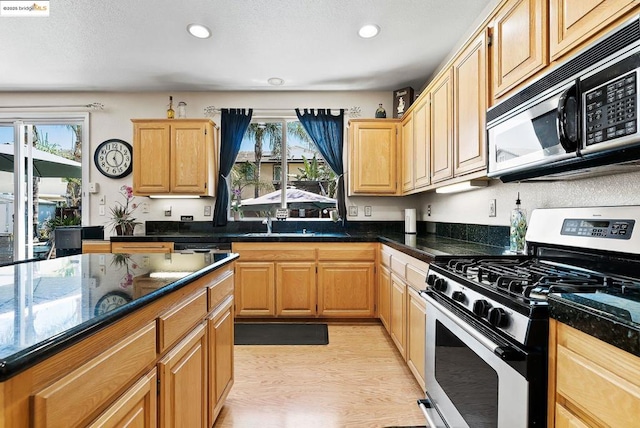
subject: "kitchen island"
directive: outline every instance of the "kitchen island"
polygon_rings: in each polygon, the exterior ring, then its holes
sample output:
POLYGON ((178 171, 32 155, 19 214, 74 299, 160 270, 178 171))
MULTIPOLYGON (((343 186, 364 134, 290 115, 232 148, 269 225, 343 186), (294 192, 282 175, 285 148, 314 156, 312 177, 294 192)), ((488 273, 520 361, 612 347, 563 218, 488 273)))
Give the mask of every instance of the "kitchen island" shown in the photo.
POLYGON ((211 426, 221 408, 233 382, 233 267, 237 254, 87 254, 34 262, 20 263, 0 268, 2 301, 0 308, 0 427, 30 426, 34 427, 109 426, 120 420, 137 420, 144 426, 155 426, 156 422, 170 425, 211 426))

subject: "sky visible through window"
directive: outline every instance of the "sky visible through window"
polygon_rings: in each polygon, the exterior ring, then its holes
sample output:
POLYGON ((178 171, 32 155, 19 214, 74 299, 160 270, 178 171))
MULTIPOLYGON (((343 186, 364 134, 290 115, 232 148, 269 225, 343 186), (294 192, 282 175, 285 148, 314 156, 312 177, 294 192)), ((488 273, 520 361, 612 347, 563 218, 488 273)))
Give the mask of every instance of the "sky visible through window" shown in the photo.
MULTIPOLYGON (((46 135, 50 144, 56 145, 63 151, 73 151, 75 139, 74 132, 65 125, 35 125, 43 137, 46 135)), ((14 136, 13 125, 7 126, 0 126, 0 144, 11 143, 13 142, 14 136)))

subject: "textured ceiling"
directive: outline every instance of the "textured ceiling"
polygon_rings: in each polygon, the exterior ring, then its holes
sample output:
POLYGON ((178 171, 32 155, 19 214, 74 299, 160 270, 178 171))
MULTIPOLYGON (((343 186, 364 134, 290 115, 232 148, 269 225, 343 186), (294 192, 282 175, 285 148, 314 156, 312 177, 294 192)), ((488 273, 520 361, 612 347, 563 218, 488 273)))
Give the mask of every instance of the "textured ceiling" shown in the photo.
POLYGON ((230 90, 248 91, 263 90, 391 90, 409 86, 420 89, 476 20, 492 0, 155 0, 51 0, 49 17, 0 17, 0 91, 207 91, 230 90), (189 23, 201 23, 212 29, 212 37, 203 40, 195 39, 186 32, 189 23), (376 23, 382 28, 378 37, 365 40, 357 36, 358 27, 366 23, 376 23), (281 77, 286 83, 274 88, 266 82, 271 77, 281 77))

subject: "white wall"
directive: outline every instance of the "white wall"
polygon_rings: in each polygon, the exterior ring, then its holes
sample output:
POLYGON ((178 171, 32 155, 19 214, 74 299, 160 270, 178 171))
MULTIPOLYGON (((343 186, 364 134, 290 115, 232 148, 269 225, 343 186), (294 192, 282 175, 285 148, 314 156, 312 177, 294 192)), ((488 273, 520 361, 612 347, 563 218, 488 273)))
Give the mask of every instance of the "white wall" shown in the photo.
MULTIPOLYGON (((362 118, 374 117, 378 104, 382 103, 391 116, 392 92, 266 92, 200 92, 178 93, 28 93, 2 94, 2 105, 39 105, 104 103, 104 111, 91 112, 89 149, 85 147, 83 155, 90 157, 90 180, 100 184, 100 193, 84 196, 85 208, 88 199, 91 226, 108 223, 108 207, 113 206, 121 185, 132 185, 132 176, 117 180, 106 178, 93 168, 93 153, 98 143, 111 138, 118 138, 131 142, 132 138, 131 118, 161 118, 165 116, 169 95, 173 95, 174 103, 186 101, 188 117, 203 117, 206 106, 251 108, 332 108, 360 106, 362 118), (107 216, 98 216, 98 200, 101 195, 106 196, 107 216)), ((358 205, 358 216, 353 220, 403 220, 403 208, 418 208, 418 218, 425 221, 506 225, 519 190, 523 206, 529 213, 536 207, 640 204, 640 172, 563 182, 521 183, 502 183, 494 179, 487 188, 453 195, 439 195, 432 192, 404 197, 350 197, 346 205, 358 205), (488 217, 489 199, 497 200, 497 217, 488 217), (372 217, 364 217, 364 209, 367 205, 372 207, 372 217), (431 205, 431 216, 426 215, 427 205, 431 205)), ((214 199, 184 200, 153 200, 137 196, 136 202, 148 202, 150 213, 136 212, 138 220, 179 220, 181 215, 193 215, 195 220, 207 221, 213 218, 204 216, 204 205, 214 205, 214 199), (172 217, 164 217, 163 211, 166 205, 172 205, 172 217)), ((106 227, 106 236, 114 233, 106 227)), ((135 233, 144 232, 139 227, 135 233)), ((213 117, 214 121, 219 122, 219 117, 213 117)))

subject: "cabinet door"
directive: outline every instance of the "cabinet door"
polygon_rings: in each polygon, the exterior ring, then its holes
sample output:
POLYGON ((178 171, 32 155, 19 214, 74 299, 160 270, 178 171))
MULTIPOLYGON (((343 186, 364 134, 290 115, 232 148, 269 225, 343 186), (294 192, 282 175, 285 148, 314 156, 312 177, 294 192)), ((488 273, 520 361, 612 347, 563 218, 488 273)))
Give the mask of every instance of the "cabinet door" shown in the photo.
POLYGON ((595 35, 617 19, 638 5, 637 0, 583 0, 579 1, 571 0, 550 0, 549 9, 549 27, 550 34, 549 39, 551 60, 555 60, 568 53, 574 48, 587 41, 591 36, 595 35))
POLYGON ((170 193, 170 149, 171 131, 169 123, 155 122, 135 122, 134 127, 133 152, 133 185, 134 193, 145 195, 157 193, 170 193))
POLYGON ((397 138, 398 120, 361 120, 350 122, 350 145, 349 172, 350 194, 394 195, 398 192, 397 155, 398 151, 397 138))
POLYGON ((426 302, 411 286, 407 286, 407 340, 406 349, 407 363, 414 376, 422 388, 425 388, 424 382, 425 370, 425 359, 426 317, 426 302))
POLYGON ((413 132, 414 128, 413 121, 413 112, 403 118, 401 125, 402 132, 401 135, 402 159, 403 161, 401 167, 403 180, 402 181, 402 194, 406 193, 414 189, 415 183, 414 175, 415 155, 415 145, 413 132))
POLYGON ((414 166, 414 172, 415 189, 426 187, 431 183, 430 168, 430 144, 431 140, 430 93, 426 93, 425 96, 419 99, 413 111, 413 133, 415 158, 412 162, 414 166))
POLYGON ((406 291, 407 287, 405 283, 393 274, 391 276, 391 302, 390 306, 391 310, 391 316, 390 335, 404 359, 406 360, 406 327, 407 323, 406 318, 406 291))
POLYGON ((233 298, 230 297, 211 313, 208 319, 209 369, 209 388, 208 392, 209 400, 209 404, 208 408, 209 412, 208 426, 211 427, 215 421, 224 403, 224 399, 228 394, 234 382, 234 331, 233 298))
POLYGON ((157 383, 156 368, 144 376, 130 388, 98 418, 92 423, 88 425, 88 428, 153 428, 157 427, 157 383))
POLYGON ((203 428, 207 426, 208 415, 207 408, 207 368, 207 351, 205 329, 205 324, 200 324, 158 362, 158 371, 160 383, 159 404, 159 426, 163 428, 173 428, 184 427, 203 428))
POLYGON ((181 122, 171 125, 171 191, 175 193, 196 194, 204 194, 209 192, 207 176, 213 149, 213 132, 205 122, 181 122))
POLYGON ((235 287, 236 312, 237 316, 275 316, 275 267, 273 262, 236 262, 235 287))
POLYGON ((452 115, 453 111, 452 100, 452 87, 451 70, 447 70, 433 85, 431 91, 431 98, 432 102, 431 111, 431 179, 432 183, 444 180, 452 177, 453 173, 452 144, 453 146, 453 130, 452 115))
POLYGON ((316 277, 316 266, 315 262, 281 262, 276 264, 276 314, 279 316, 301 316, 312 317, 316 315, 317 296, 316 277))
POLYGON ((378 315, 387 332, 390 332, 391 310, 391 278, 389 269, 381 265, 379 273, 378 292, 378 315))
POLYGON ((461 54, 453 64, 454 82, 454 175, 461 175, 486 168, 486 135, 487 82, 486 39, 484 31, 461 54))
POLYGON ((498 13, 493 23, 492 50, 492 94, 494 99, 498 99, 511 89, 548 64, 547 31, 547 0, 509 0, 498 13))
POLYGON ((330 317, 373 317, 375 313, 374 287, 375 283, 374 272, 375 262, 319 262, 318 267, 318 306, 319 316, 330 317))
POLYGON ((555 411, 555 428, 589 428, 589 426, 568 410, 559 404, 556 404, 555 411))

